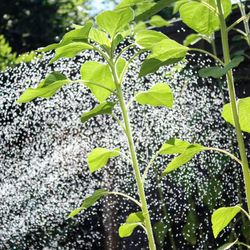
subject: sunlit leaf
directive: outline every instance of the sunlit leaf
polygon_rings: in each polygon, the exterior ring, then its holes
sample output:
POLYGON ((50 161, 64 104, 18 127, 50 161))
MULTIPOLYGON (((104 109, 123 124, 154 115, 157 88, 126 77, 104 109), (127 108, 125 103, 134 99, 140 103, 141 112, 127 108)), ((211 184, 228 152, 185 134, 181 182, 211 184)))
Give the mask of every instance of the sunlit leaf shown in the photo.
POLYGON ((186 46, 192 45, 196 43, 202 39, 201 35, 199 34, 191 34, 187 36, 183 42, 183 45, 186 46))
POLYGON ((168 164, 166 168, 163 172, 162 175, 164 176, 169 173, 173 171, 187 163, 192 159, 195 155, 205 149, 204 148, 204 147, 198 144, 192 144, 184 150, 184 152, 175 158, 168 164))
POLYGON ((144 223, 144 219, 143 214, 142 212, 137 212, 135 213, 131 213, 126 220, 126 222, 119 227, 119 236, 122 238, 131 236, 134 230, 137 226, 139 226, 144 223))
MULTIPOLYGON (((246 97, 248 98, 243 98, 238 100, 238 112, 241 130, 246 132, 250 133, 250 97, 246 97)), ((223 106, 222 116, 226 121, 234 126, 235 126, 231 107, 231 103, 229 103, 223 106)))
POLYGON ((109 150, 105 148, 95 148, 92 152, 87 155, 87 160, 90 171, 92 173, 100 169, 105 166, 108 162, 110 158, 112 158, 116 157, 120 155, 120 149, 109 150))
POLYGON ((147 104, 153 106, 164 106, 170 108, 172 108, 173 104, 173 94, 171 89, 167 84, 163 83, 158 83, 152 87, 148 90, 143 92, 139 92, 136 96, 135 100, 140 104, 144 105, 147 104))
POLYGON ((86 43, 78 42, 73 42, 69 44, 58 48, 55 51, 55 55, 50 61, 50 63, 52 63, 62 58, 72 58, 74 57, 81 52, 85 50, 89 50, 94 48, 90 45, 86 43))
POLYGON ((227 250, 232 248, 230 247, 233 247, 236 243, 237 245, 238 239, 234 240, 236 241, 230 243, 226 243, 218 248, 217 250, 227 250))
POLYGON ((112 111, 115 105, 115 103, 113 102, 104 102, 102 103, 101 103, 97 106, 91 110, 87 112, 84 112, 81 117, 81 122, 85 122, 94 117, 98 115, 107 114, 112 114, 112 111))
POLYGON ((29 102, 36 98, 40 97, 44 98, 48 98, 54 95, 61 87, 70 82, 70 80, 68 80, 66 76, 58 72, 52 72, 54 73, 50 73, 42 82, 41 81, 37 88, 29 88, 25 90, 25 91, 20 97, 17 101, 19 103, 24 103, 29 102))
POLYGON ((167 26, 165 27, 171 26, 171 23, 170 23, 164 19, 160 16, 159 15, 155 15, 151 17, 150 21, 150 25, 157 27, 162 27, 167 26))
POLYGON ((199 75, 202 77, 208 77, 219 78, 227 74, 228 71, 236 67, 243 61, 244 61, 244 57, 240 56, 232 59, 231 62, 224 67, 212 67, 206 68, 199 70, 199 75))
POLYGON ((90 39, 96 42, 100 45, 106 49, 110 48, 111 47, 111 43, 108 37, 105 32, 102 31, 95 28, 92 28, 90 32, 89 37, 90 39))
POLYGON ((218 234, 224 229, 241 210, 241 207, 238 205, 231 207, 222 207, 214 211, 212 215, 212 228, 214 237, 217 238, 218 234))
POLYGON ((101 63, 97 62, 87 62, 82 65, 80 72, 81 72, 81 79, 86 82, 84 83, 91 91, 98 101, 103 102, 111 95, 110 91, 101 87, 102 86, 106 87, 112 90, 115 90, 115 84, 113 80, 112 74, 108 65, 106 64, 101 63), (101 85, 100 87, 90 83, 95 83, 101 85))
POLYGON ((159 152, 160 152, 161 155, 172 154, 180 154, 184 152, 186 148, 190 146, 191 144, 188 142, 180 140, 180 139, 173 138, 167 141, 167 142, 163 144, 159 152))
POLYGON ((71 218, 75 216, 81 212, 82 211, 92 206, 93 205, 100 199, 104 196, 109 194, 109 192, 103 189, 98 189, 90 196, 89 196, 86 198, 85 199, 80 207, 72 211, 68 216, 68 218, 71 218))
POLYGON ((125 9, 121 9, 110 11, 106 11, 99 14, 96 18, 96 22, 100 28, 107 32, 111 37, 113 39, 117 33, 123 30, 134 18, 134 13, 132 9, 130 8, 123 8, 125 9))

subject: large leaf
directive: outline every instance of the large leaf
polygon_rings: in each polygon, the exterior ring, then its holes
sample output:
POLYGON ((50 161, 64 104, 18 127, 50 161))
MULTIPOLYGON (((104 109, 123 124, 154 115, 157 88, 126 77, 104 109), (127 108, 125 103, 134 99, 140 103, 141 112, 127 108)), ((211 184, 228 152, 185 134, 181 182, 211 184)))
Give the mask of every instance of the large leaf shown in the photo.
POLYGON ((226 65, 227 66, 220 68, 222 67, 212 67, 206 68, 199 70, 199 75, 202 77, 208 77, 219 78, 227 74, 228 71, 236 67, 243 61, 244 61, 244 57, 241 56, 233 58, 231 62, 226 65))
POLYGON ((82 211, 92 206, 93 205, 100 199, 104 196, 109 194, 109 192, 103 189, 98 189, 90 196, 86 198, 85 199, 80 207, 72 211, 68 216, 68 218, 71 218, 75 216, 82 211))
POLYGON ((126 220, 126 222, 119 227, 119 236, 122 238, 131 236, 134 230, 137 226, 139 226, 144 223, 144 219, 143 214, 142 212, 137 212, 135 213, 131 213, 126 220))
POLYGON ((162 175, 164 176, 169 173, 173 171, 190 161, 195 155, 205 149, 204 148, 204 147, 198 144, 193 144, 191 145, 185 149, 183 153, 175 158, 171 161, 163 172, 162 175))
POLYGON ((234 240, 236 241, 230 243, 226 243, 219 247, 217 250, 227 250, 232 248, 230 247, 232 247, 236 244, 238 243, 238 239, 234 240))
POLYGON ((157 27, 162 27, 167 26, 165 27, 171 26, 171 23, 170 23, 164 19, 160 16, 159 15, 155 15, 151 17, 150 21, 150 25, 157 27))
POLYGON ((164 143, 160 149, 159 153, 162 155, 171 154, 180 154, 184 152, 186 148, 190 146, 191 144, 188 142, 180 140, 180 139, 173 138, 164 143))
POLYGON ((178 43, 159 32, 153 31, 147 31, 149 30, 140 32, 136 35, 136 43, 142 48, 147 49, 152 51, 147 58, 143 63, 140 72, 140 76, 143 76, 149 73, 152 73, 159 69, 162 66, 172 64, 177 62, 184 58, 188 50, 188 48, 178 43))
POLYGON ((120 149, 109 150, 105 148, 95 148, 92 152, 87 155, 87 160, 90 171, 92 173, 100 169, 106 165, 111 158, 116 157, 120 155, 120 149))
POLYGON ((214 211, 212 215, 212 228, 214 237, 217 238, 218 234, 228 225, 237 214, 241 211, 241 207, 238 205, 231 207, 222 207, 214 211))
POLYGON ((108 65, 106 64, 101 63, 97 62, 87 62, 82 65, 80 72, 81 72, 81 79, 87 83, 83 83, 88 87, 89 87, 95 97, 101 102, 105 101, 111 94, 112 93, 108 90, 90 83, 95 83, 108 88, 112 90, 115 90, 115 84, 112 77, 112 74, 108 65))
POLYGON ((96 21, 99 27, 105 31, 111 36, 112 40, 118 32, 122 31, 134 18, 134 13, 132 9, 130 8, 127 8, 119 10, 107 11, 103 12, 96 17, 96 21))
POLYGON ((148 90, 143 92, 140 92, 137 94, 135 99, 138 103, 143 105, 146 104, 153 106, 164 106, 170 108, 172 108, 173 104, 173 94, 170 87, 167 84, 163 83, 158 83, 152 87, 148 90))
MULTIPOLYGON (((250 133, 250 97, 246 97, 248 98, 239 99, 238 102, 238 112, 241 130, 246 132, 250 133)), ((235 126, 231 107, 231 103, 229 103, 223 106, 222 116, 226 121, 234 126, 235 126)))
POLYGON ((48 98, 54 95, 61 87, 70 82, 70 80, 68 80, 66 76, 58 72, 52 72, 54 73, 50 73, 42 82, 41 81, 37 88, 30 88, 26 89, 24 93, 21 95, 17 101, 19 103, 24 103, 29 102, 39 97, 46 98, 48 98))
POLYGON ((73 42, 69 44, 58 48, 55 51, 55 55, 50 61, 50 63, 52 63, 62 58, 72 58, 74 57, 81 52, 85 50, 89 50, 94 48, 90 45, 86 43, 80 42, 73 42))
POLYGON ((81 26, 78 28, 68 32, 64 35, 61 41, 57 44, 53 44, 49 45, 46 47, 39 50, 37 51, 41 52, 44 52, 51 51, 51 50, 59 48, 74 42, 87 43, 88 41, 88 39, 89 33, 93 25, 93 22, 89 21, 83 26, 81 26))
POLYGON ((112 111, 115 105, 115 103, 113 102, 105 102, 101 103, 97 106, 91 110, 87 112, 84 112, 81 117, 81 122, 83 122, 83 123, 87 121, 93 117, 94 117, 98 115, 107 114, 112 114, 112 111))

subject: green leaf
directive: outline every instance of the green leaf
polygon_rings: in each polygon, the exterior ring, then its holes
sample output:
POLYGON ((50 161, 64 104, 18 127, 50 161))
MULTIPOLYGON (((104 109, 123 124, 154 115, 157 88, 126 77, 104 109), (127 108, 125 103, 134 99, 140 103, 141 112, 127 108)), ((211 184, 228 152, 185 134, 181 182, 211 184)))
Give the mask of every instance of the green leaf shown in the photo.
POLYGON ((189 35, 185 38, 185 39, 183 43, 184 46, 187 46, 192 45, 196 43, 202 39, 202 36, 199 34, 191 34, 189 35))
POLYGON ((83 123, 87 121, 93 117, 98 116, 96 115, 108 114, 112 114, 112 111, 115 105, 115 103, 113 102, 104 102, 102 103, 101 103, 97 106, 91 110, 87 112, 84 112, 82 116, 81 117, 81 122, 83 122, 83 123))
POLYGON ((116 7, 116 9, 118 9, 130 7, 134 6, 145 1, 146 0, 122 0, 116 7))
POLYGON ((137 226, 139 226, 144 223, 144 219, 143 214, 142 212, 137 212, 135 213, 131 213, 126 220, 126 222, 119 227, 119 236, 122 238, 131 236, 134 230, 137 226))
POLYGON ((70 82, 70 81, 67 77, 62 74, 58 72, 54 72, 50 74, 37 86, 39 87, 35 88, 29 88, 25 90, 25 91, 20 97, 17 101, 19 103, 24 103, 29 102, 39 97, 46 98, 48 98, 54 95, 61 87, 70 82))
POLYGON ((87 160, 89 167, 91 173, 92 173, 100 169, 105 166, 108 162, 110 158, 116 157, 120 155, 120 149, 117 148, 113 150, 109 150, 104 148, 95 148, 92 152, 87 155, 87 160))
POLYGON ((117 34, 112 42, 112 48, 114 52, 116 48, 124 39, 124 38, 121 34, 117 34))
POLYGON ((225 245, 220 246, 217 250, 228 250, 229 249, 236 244, 237 244, 238 240, 237 238, 234 242, 223 244, 225 245))
POLYGON ((86 82, 84 83, 91 91, 98 101, 102 102, 106 100, 111 94, 112 93, 108 90, 90 83, 94 83, 99 84, 112 90, 115 90, 115 84, 113 80, 112 74, 108 65, 106 64, 101 63, 97 62, 87 62, 82 65, 82 66, 80 70, 81 75, 81 79, 86 82))
POLYGON ((205 149, 204 148, 204 147, 198 144, 193 144, 191 145, 185 149, 183 153, 172 160, 168 165, 162 174, 164 176, 169 173, 173 171, 190 161, 195 155, 205 149))
POLYGON ((94 48, 90 45, 86 43, 78 42, 73 42, 69 44, 58 48, 54 51, 56 52, 54 57, 50 60, 49 64, 50 64, 62 58, 72 58, 74 57, 81 52, 85 50, 90 50, 94 48))
POLYGON ((214 211, 212 215, 212 228, 214 237, 217 238, 218 234, 228 225, 237 214, 241 211, 241 207, 238 205, 231 207, 222 207, 214 211))
MULTIPOLYGON (((243 98, 238 100, 238 111, 240 126, 242 131, 250 133, 250 97, 246 97, 248 98, 243 98)), ((231 103, 229 103, 223 106, 222 116, 225 120, 226 121, 232 125, 235 126, 235 125, 231 108, 231 103)))
POLYGON ((152 73, 159 69, 162 66, 172 64, 177 62, 184 58, 189 48, 182 45, 169 38, 163 34, 159 32, 153 31, 147 31, 149 30, 140 32, 136 36, 136 43, 142 48, 151 50, 151 52, 147 58, 143 63, 140 72, 140 76, 143 76, 149 73, 152 73))
POLYGON ((106 48, 110 48, 111 47, 111 43, 109 38, 108 37, 105 32, 102 31, 95 28, 92 28, 90 32, 89 37, 90 39, 96 42, 100 45, 106 48))
POLYGON ((72 211, 68 216, 68 218, 71 218, 78 214, 82 211, 92 206, 93 205, 100 199, 104 196, 109 194, 109 192, 103 189, 98 189, 90 196, 86 198, 85 199, 80 207, 72 211))
POLYGON ((180 139, 173 138, 167 141, 167 142, 163 144, 159 152, 161 155, 172 154, 180 154, 184 152, 186 148, 190 146, 191 144, 188 142, 180 140, 180 139))
POLYGON ((94 22, 90 21, 83 26, 81 26, 78 28, 68 32, 64 35, 61 41, 57 44, 52 44, 47 46, 47 47, 37 50, 40 52, 47 52, 64 46, 74 42, 85 43, 89 42, 88 41, 88 39, 89 33, 93 25, 93 23, 94 22))
POLYGON ((171 23, 170 23, 164 19, 160 16, 159 15, 155 15, 151 17, 150 21, 150 25, 157 27, 162 27, 167 26, 165 27, 171 26, 171 23))
POLYGON ((154 224, 153 228, 156 242, 159 247, 162 247, 164 243, 164 241, 167 235, 168 230, 167 225, 166 225, 161 221, 159 221, 155 224, 154 224))
POLYGON ((111 37, 113 41, 115 36, 118 32, 123 31, 126 26, 134 19, 134 13, 132 9, 130 8, 126 8, 124 9, 111 11, 107 11, 103 12, 96 17, 96 22, 100 28, 107 32, 111 37))
POLYGON ((244 57, 240 56, 232 59, 231 62, 224 67, 223 68, 219 67, 212 67, 206 68, 199 70, 199 75, 202 77, 208 77, 219 78, 227 74, 228 71, 236 67, 243 61, 244 61, 244 57))
POLYGON ((148 90, 143 92, 139 92, 136 96, 135 100, 140 104, 143 105, 147 104, 153 106, 164 106, 170 108, 172 108, 173 104, 173 94, 170 87, 167 84, 163 83, 158 83, 152 87, 148 90))

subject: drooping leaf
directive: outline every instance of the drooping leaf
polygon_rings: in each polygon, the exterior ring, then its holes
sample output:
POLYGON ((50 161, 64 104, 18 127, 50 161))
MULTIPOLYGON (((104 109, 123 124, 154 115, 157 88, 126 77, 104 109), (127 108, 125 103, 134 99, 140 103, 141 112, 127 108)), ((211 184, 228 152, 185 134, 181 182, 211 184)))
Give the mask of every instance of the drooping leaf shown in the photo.
POLYGON ((195 155, 205 149, 204 148, 204 147, 198 144, 193 144, 191 145, 185 149, 183 153, 178 156, 171 161, 163 172, 162 175, 164 176, 169 173, 173 171, 190 161, 195 155))
POLYGON ((50 64, 62 58, 72 58, 74 57, 81 52, 85 50, 90 50, 94 48, 90 45, 86 43, 78 42, 73 42, 69 44, 58 48, 55 51, 55 56, 50 60, 50 64))
POLYGON ((111 11, 107 11, 103 12, 96 17, 96 22, 100 28, 107 32, 111 37, 113 41, 113 39, 117 33, 123 30, 134 18, 134 13, 132 9, 130 8, 123 8, 125 9, 120 9, 111 11))
POLYGON ((81 79, 86 82, 84 83, 91 91, 98 101, 103 102, 111 95, 110 91, 99 86, 90 83, 95 83, 108 88, 112 90, 115 90, 115 84, 112 77, 112 74, 107 64, 105 64, 97 62, 87 62, 82 65, 80 72, 81 72, 81 79))
POLYGON ((56 49, 74 42, 85 43, 89 42, 88 41, 88 39, 89 33, 93 25, 93 23, 94 22, 90 21, 83 26, 81 26, 78 28, 70 31, 65 34, 60 42, 56 44, 53 44, 47 46, 47 47, 37 50, 40 52, 46 52, 56 49))
POLYGON ((180 154, 184 152, 186 148, 190 146, 191 144, 188 142, 180 140, 180 139, 173 138, 167 141, 167 142, 163 144, 159 152, 160 152, 161 155, 172 154, 180 154))
POLYGON ((116 157, 120 155, 120 149, 117 148, 113 150, 109 150, 105 148, 95 148, 92 152, 87 155, 87 160, 90 171, 92 173, 100 169, 106 165, 108 163, 109 159, 116 157))
POLYGON ((115 103, 113 102, 105 102, 101 103, 97 106, 91 110, 87 112, 84 112, 81 117, 81 122, 83 122, 83 123, 87 121, 93 117, 94 117, 98 115, 107 114, 112 114, 112 111, 115 105, 115 103))
POLYGON ((139 226, 144 223, 144 217, 142 212, 138 212, 134 213, 131 213, 126 220, 126 222, 119 227, 119 236, 122 238, 131 236, 134 230, 137 226, 139 226))
POLYGON ((139 92, 136 96, 135 100, 140 104, 144 105, 147 104, 153 106, 164 106, 168 108, 172 108, 173 104, 173 94, 171 89, 167 84, 163 83, 158 83, 152 87, 148 90, 143 92, 139 92))
POLYGON ((150 25, 157 27, 162 27, 167 26, 165 27, 171 26, 171 23, 170 23, 164 19, 160 16, 159 15, 155 15, 151 17, 150 21, 150 25))
POLYGON ((219 78, 227 74, 228 71, 236 67, 243 61, 244 61, 244 57, 240 56, 232 59, 231 62, 224 67, 210 67, 199 70, 199 75, 202 77, 208 77, 219 78))
POLYGON ((90 196, 89 196, 86 198, 85 199, 80 207, 72 211, 68 216, 68 218, 71 218, 75 216, 81 212, 82 211, 92 206, 93 205, 104 196, 109 194, 109 192, 103 189, 98 189, 90 196))
POLYGON ((236 241, 230 243, 226 243, 219 247, 217 250, 227 250, 232 248, 230 247, 233 247, 236 243, 237 245, 238 239, 234 240, 236 241))
POLYGON ((212 215, 212 228, 214 237, 217 238, 218 234, 228 225, 237 214, 241 211, 241 207, 238 205, 231 207, 222 207, 214 211, 212 215))
MULTIPOLYGON (((250 97, 246 97, 248 98, 243 98, 238 100, 238 111, 240 126, 242 131, 250 133, 250 97)), ((224 105, 222 113, 222 117, 229 123, 234 126, 236 126, 235 125, 231 108, 231 103, 227 103, 229 104, 224 105)))
POLYGON ((70 80, 64 75, 58 72, 53 72, 48 75, 37 87, 38 88, 30 88, 26 89, 24 93, 21 95, 17 101, 19 103, 24 103, 29 102, 39 97, 46 98, 48 98, 54 95, 61 87, 70 82, 70 80))
POLYGON ((140 32, 136 35, 136 43, 142 48, 148 49, 152 51, 147 58, 143 63, 140 72, 140 76, 143 76, 149 73, 152 73, 159 69, 162 66, 172 64, 177 62, 184 58, 188 50, 188 48, 178 43, 159 32, 153 31, 147 31, 149 30, 140 32))
POLYGON ((183 45, 186 46, 192 45, 196 43, 202 39, 201 35, 199 34, 191 34, 187 36, 183 42, 183 45))

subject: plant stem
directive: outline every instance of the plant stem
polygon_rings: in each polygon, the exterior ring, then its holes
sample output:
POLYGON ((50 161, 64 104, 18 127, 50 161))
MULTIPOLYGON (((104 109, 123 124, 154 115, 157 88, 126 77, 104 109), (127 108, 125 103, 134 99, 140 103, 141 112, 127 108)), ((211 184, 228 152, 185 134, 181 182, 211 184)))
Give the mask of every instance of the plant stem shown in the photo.
MULTIPOLYGON (((235 126, 235 128, 240 155, 241 160, 242 164, 243 174, 245 186, 246 197, 247 201, 248 213, 250 213, 250 174, 249 167, 246 150, 242 133, 240 126, 239 119, 238 111, 237 109, 235 89, 234 84, 234 80, 232 70, 227 71, 227 79, 228 89, 231 105, 232 112, 235 126)), ((220 25, 221 31, 222 47, 223 49, 224 63, 227 64, 231 61, 230 54, 227 28, 223 13, 222 7, 221 0, 216 0, 217 2, 219 14, 220 25)))
POLYGON ((149 245, 149 249, 152 250, 156 250, 152 227, 147 203, 146 198, 144 187, 138 163, 131 129, 129 116, 125 103, 122 91, 122 87, 120 82, 118 78, 114 62, 112 63, 111 61, 110 65, 111 69, 113 75, 117 90, 117 95, 120 105, 125 126, 127 139, 132 162, 132 164, 137 185, 141 204, 141 207, 145 221, 145 226, 147 234, 149 245))

